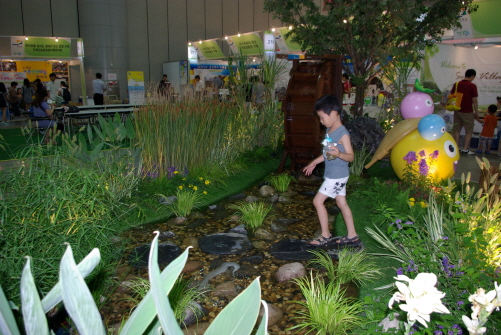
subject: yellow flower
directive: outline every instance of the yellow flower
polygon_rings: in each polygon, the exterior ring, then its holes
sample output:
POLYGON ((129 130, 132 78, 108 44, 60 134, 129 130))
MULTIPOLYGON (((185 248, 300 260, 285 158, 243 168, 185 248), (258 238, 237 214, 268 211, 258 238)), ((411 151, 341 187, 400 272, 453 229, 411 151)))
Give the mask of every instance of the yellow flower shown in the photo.
POLYGON ((205 180, 205 184, 208 185, 210 184, 210 181, 209 180, 205 180))
POLYGON ((409 204, 412 208, 415 204, 415 203, 411 201, 409 201, 409 204))
POLYGON ((410 203, 411 202, 415 202, 415 199, 413 198, 409 198, 410 203))
POLYGON ((203 177, 198 177, 200 178, 198 179, 203 181, 203 177))
POLYGON ((182 178, 182 180, 186 180, 186 178, 182 178))
POLYGON ((177 171, 172 172, 175 174, 176 174, 180 173, 177 171))
POLYGON ((420 202, 421 207, 426 208, 427 207, 427 203, 423 201, 420 202))
POLYGON ((189 187, 192 188, 194 186, 190 184, 189 187))
POLYGON ((194 186, 193 188, 196 192, 198 190, 197 186, 194 186))
POLYGON ((207 194, 207 191, 203 191, 203 194, 207 194))
POLYGON ((183 189, 183 186, 181 185, 177 187, 181 190, 183 189))

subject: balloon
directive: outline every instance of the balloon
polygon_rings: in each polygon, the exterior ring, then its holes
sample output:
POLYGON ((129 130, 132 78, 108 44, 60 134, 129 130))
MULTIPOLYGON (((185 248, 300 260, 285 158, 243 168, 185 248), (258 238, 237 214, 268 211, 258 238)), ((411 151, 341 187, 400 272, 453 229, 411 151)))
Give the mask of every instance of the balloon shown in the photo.
POLYGON ((402 101, 401 106, 401 114, 404 119, 422 117, 433 113, 434 107, 433 101, 429 95, 425 93, 421 92, 412 92, 405 97, 402 101))
POLYGON ((444 119, 438 115, 434 114, 424 116, 419 122, 418 125, 418 130, 420 134, 425 140, 432 141, 436 140, 444 134, 446 129, 446 125, 444 119))

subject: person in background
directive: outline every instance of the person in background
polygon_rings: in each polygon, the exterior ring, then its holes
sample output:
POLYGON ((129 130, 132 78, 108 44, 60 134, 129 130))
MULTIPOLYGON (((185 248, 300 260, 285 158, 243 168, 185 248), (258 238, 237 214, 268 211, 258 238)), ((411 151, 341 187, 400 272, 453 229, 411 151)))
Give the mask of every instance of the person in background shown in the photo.
POLYGON ((348 94, 348 97, 350 97, 352 85, 351 85, 349 76, 347 73, 343 73, 342 78, 343 90, 343 94, 348 94))
POLYGON ((167 92, 170 88, 170 84, 171 86, 169 79, 168 81, 168 76, 165 74, 163 74, 163 78, 164 84, 167 89, 167 92))
POLYGON ((168 93, 168 89, 166 85, 165 80, 161 80, 158 87, 157 91, 160 96, 166 96, 168 93))
POLYGON ((205 89, 205 85, 203 81, 201 79, 199 75, 196 75, 194 81, 193 86, 195 94, 196 97, 198 98, 202 97, 203 92, 205 89))
POLYGON ((55 144, 55 137, 58 133, 63 131, 64 127, 62 123, 57 123, 54 119, 54 104, 51 108, 47 102, 48 94, 47 90, 41 89, 36 91, 35 98, 33 101, 33 111, 34 117, 41 118, 47 118, 44 120, 40 120, 36 121, 38 126, 39 127, 48 129, 45 138, 45 144, 52 143, 50 144, 55 144), (54 131, 54 126, 57 128, 54 131))
POLYGON ((39 86, 40 86, 45 89, 40 79, 38 77, 36 80, 35 78, 34 84, 34 88, 35 92, 36 92, 39 86))
POLYGON ((8 125, 7 116, 7 90, 4 83, 0 82, 0 108, 2 113, 1 118, 1 123, 0 123, 3 127, 8 125))
POLYGON ((8 99, 7 99, 10 105, 10 110, 14 115, 16 117, 20 117, 20 111, 19 104, 21 99, 21 95, 17 88, 18 84, 18 83, 14 81, 14 82, 11 83, 11 86, 8 91, 8 99))
POLYGON ((58 95, 59 95, 63 98, 64 102, 63 104, 66 105, 71 101, 71 95, 67 84, 65 81, 61 81, 60 83, 60 87, 58 91, 58 95))
POLYGON ((58 96, 58 88, 55 82, 56 78, 56 74, 55 73, 51 73, 49 76, 49 80, 50 79, 47 85, 47 90, 49 98, 53 101, 56 101, 56 97, 58 96))
POLYGON ((25 105, 25 111, 28 112, 30 111, 31 105, 33 101, 33 96, 35 93, 34 89, 31 86, 29 79, 25 78, 23 82, 22 91, 22 95, 25 105))
POLYGON ((495 130, 497 127, 497 123, 498 121, 495 115, 497 110, 496 105, 491 104, 488 108, 488 115, 484 117, 483 124, 483 128, 479 140, 479 146, 477 151, 476 149, 476 153, 482 153, 482 149, 485 145, 485 154, 490 154, 490 150, 495 130))
POLYGON ((94 93, 93 100, 94 98, 94 104, 97 105, 104 105, 104 92, 106 91, 106 87, 105 83, 101 80, 102 76, 102 74, 100 73, 96 73, 96 79, 92 82, 94 93))
POLYGON ((497 110, 501 110, 501 96, 497 96, 499 97, 496 97, 497 101, 497 105, 496 106, 497 110))
MULTIPOLYGON (((460 153, 465 154, 475 154, 474 151, 469 150, 470 143, 473 133, 475 119, 480 122, 478 114, 478 93, 476 85, 472 83, 476 76, 476 71, 473 69, 468 69, 465 73, 465 78, 458 83, 457 88, 457 92, 462 93, 463 95, 459 111, 454 111, 454 119, 453 134, 455 140, 459 147, 460 133, 462 128, 465 127, 465 135, 463 149, 460 149, 460 153)), ((454 84, 451 91, 451 94, 456 93, 456 85, 454 84)))
POLYGON ((215 77, 214 76, 213 81, 214 91, 218 94, 220 89, 224 87, 223 75, 219 75, 215 77))

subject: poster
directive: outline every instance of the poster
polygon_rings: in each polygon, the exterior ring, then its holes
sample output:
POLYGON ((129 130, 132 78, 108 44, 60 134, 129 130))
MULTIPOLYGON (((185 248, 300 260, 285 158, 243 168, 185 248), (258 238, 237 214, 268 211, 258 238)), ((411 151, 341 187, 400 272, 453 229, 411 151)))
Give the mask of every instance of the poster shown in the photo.
POLYGON ((71 39, 60 38, 57 40, 54 38, 30 37, 27 41, 23 36, 11 36, 11 56, 16 57, 40 57, 63 58, 69 58, 71 49, 71 39))
POLYGON ((273 33, 275 37, 275 41, 277 52, 284 53, 301 53, 301 46, 297 43, 291 41, 291 37, 287 38, 284 36, 290 32, 290 31, 287 27, 283 27, 281 28, 275 28, 274 32, 273 33))
POLYGON ((144 77, 144 73, 141 71, 127 71, 128 88, 129 98, 129 103, 135 105, 141 105, 145 103, 145 94, 144 77))
POLYGON ((206 41, 194 42, 192 43, 194 48, 201 60, 210 59, 224 58, 225 57, 219 45, 216 41, 217 40, 204 40, 206 41))
POLYGON ((467 69, 475 69, 477 74, 473 83, 477 85, 479 105, 484 105, 496 104, 496 97, 501 95, 501 65, 498 60, 501 59, 501 48, 482 48, 476 49, 443 44, 439 44, 427 50, 425 58, 424 71, 424 81, 434 82, 441 91, 446 90, 450 90, 455 82, 462 80, 467 69))
POLYGON ((252 55, 261 55, 264 51, 264 47, 263 42, 258 33, 252 33, 230 36, 226 40, 233 54, 252 55))
POLYGON ((12 73, 24 73, 23 78, 28 78, 32 83, 35 79, 39 79, 43 82, 48 82, 50 73, 55 73, 58 80, 69 81, 69 77, 68 62, 60 61, 49 62, 45 61, 2 61, 1 66, 3 74, 3 77, 8 76, 12 76, 12 73))

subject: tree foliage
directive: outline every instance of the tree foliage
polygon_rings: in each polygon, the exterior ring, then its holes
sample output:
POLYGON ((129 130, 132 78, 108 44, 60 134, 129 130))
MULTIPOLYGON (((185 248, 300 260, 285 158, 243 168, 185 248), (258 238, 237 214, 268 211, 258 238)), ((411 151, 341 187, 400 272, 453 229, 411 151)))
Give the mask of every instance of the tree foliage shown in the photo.
POLYGON ((265 0, 265 9, 286 24, 293 26, 290 34, 295 42, 301 44, 303 51, 313 54, 338 54, 349 56, 353 65, 353 72, 348 66, 344 67, 357 87, 356 110, 361 112, 364 91, 371 78, 377 74, 377 64, 383 64, 392 58, 397 59, 413 55, 414 60, 424 56, 420 53, 426 47, 440 40, 444 30, 460 27, 459 14, 463 7, 470 12, 476 10, 477 5, 472 4, 473 0, 437 0, 433 1, 415 0, 396 1, 390 0, 265 0))

